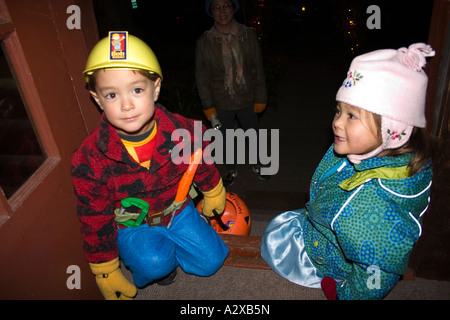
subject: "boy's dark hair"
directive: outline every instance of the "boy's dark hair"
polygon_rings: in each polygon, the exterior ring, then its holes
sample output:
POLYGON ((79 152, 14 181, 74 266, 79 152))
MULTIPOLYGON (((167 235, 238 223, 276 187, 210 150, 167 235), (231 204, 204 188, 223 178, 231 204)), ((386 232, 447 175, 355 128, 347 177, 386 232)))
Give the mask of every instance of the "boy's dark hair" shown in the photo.
MULTIPOLYGON (((106 69, 102 69, 94 72, 89 78, 89 80, 87 84, 87 89, 91 91, 95 91, 96 85, 96 76, 98 72, 106 69)), ((150 71, 145 70, 133 70, 131 71, 135 71, 146 77, 152 81, 155 81, 160 77, 156 74, 148 72, 150 71)))

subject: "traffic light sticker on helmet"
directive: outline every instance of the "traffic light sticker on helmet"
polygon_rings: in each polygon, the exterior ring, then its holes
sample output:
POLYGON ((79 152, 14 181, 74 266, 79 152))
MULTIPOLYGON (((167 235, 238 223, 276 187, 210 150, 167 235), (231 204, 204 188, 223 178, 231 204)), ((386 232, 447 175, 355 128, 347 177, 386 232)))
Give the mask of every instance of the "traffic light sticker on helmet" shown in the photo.
POLYGON ((117 60, 126 60, 127 58, 128 40, 128 32, 121 32, 111 31, 113 32, 109 32, 110 50, 110 60, 114 61, 117 60))
POLYGON ((92 49, 88 57, 83 75, 86 82, 89 82, 90 77, 95 71, 103 69, 143 70, 147 70, 151 73, 157 74, 162 80, 163 77, 159 63, 152 49, 142 40, 128 33, 128 31, 110 31, 107 36, 101 39, 92 49))

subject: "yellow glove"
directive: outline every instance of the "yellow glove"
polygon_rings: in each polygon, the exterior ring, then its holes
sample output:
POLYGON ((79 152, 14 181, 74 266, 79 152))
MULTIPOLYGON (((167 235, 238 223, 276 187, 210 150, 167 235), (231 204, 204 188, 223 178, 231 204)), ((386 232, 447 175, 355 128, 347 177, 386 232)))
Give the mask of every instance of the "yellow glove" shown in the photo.
POLYGON ((213 216, 213 212, 214 208, 218 214, 222 214, 225 208, 226 198, 226 191, 223 185, 222 179, 220 179, 218 184, 210 191, 202 191, 204 198, 202 204, 202 213, 209 217, 213 216))
POLYGON ((136 287, 127 280, 123 275, 119 267, 119 257, 108 262, 96 264, 92 263, 89 264, 93 273, 96 275, 96 281, 99 288, 105 299, 110 300, 132 300, 137 293, 136 287), (120 294, 118 297, 116 294, 116 292, 120 294))
POLYGON ((217 112, 215 108, 213 107, 207 109, 203 109, 203 111, 207 119, 207 120, 211 121, 211 116, 214 115, 212 114, 217 115, 217 112))
POLYGON ((266 107, 266 103, 255 103, 254 106, 254 111, 255 113, 259 113, 263 111, 266 107))

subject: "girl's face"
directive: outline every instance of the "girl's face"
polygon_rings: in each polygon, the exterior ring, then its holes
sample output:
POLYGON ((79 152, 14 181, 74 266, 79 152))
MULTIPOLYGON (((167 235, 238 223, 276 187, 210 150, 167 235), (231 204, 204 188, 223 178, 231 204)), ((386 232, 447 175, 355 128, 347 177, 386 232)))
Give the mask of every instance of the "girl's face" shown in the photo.
POLYGON ((220 26, 226 26, 230 23, 233 18, 234 14, 234 10, 233 3, 229 0, 214 0, 211 5, 210 10, 216 24, 220 26))
POLYGON ((128 135, 138 135, 147 132, 154 124, 155 101, 157 101, 159 95, 161 83, 160 77, 156 81, 152 81, 143 75, 136 71, 130 70, 102 70, 98 72, 96 80, 96 90, 90 92, 93 97, 104 112, 108 120, 116 129, 120 133, 128 135))
POLYGON ((378 133, 379 131, 373 116, 371 113, 364 110, 339 101, 332 125, 335 139, 334 142, 334 149, 336 153, 343 155, 354 154, 356 155, 365 154, 373 150, 381 144, 381 139, 378 133))

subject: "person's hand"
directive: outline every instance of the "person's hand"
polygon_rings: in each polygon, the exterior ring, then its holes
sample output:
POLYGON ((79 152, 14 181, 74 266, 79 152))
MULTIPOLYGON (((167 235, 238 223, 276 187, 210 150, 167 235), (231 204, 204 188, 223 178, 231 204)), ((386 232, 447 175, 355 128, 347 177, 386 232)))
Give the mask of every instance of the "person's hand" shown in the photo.
POLYGON ((220 214, 224 212, 226 201, 226 191, 223 185, 222 179, 220 179, 218 184, 210 191, 202 191, 204 198, 202 202, 202 213, 209 217, 213 217, 213 210, 216 210, 217 213, 220 214))
POLYGON ((260 113, 265 110, 266 106, 266 103, 255 103, 254 106, 254 112, 256 113, 260 113))
POLYGON ((119 258, 117 258, 108 262, 96 264, 92 263, 89 264, 93 273, 95 274, 97 284, 101 292, 105 299, 110 300, 132 300, 137 293, 137 288, 126 279, 123 275, 119 267, 119 258))
POLYGON ((203 112, 207 119, 207 120, 211 121, 211 119, 212 115, 216 115, 217 117, 217 112, 215 108, 213 107, 207 109, 203 109, 203 112))

